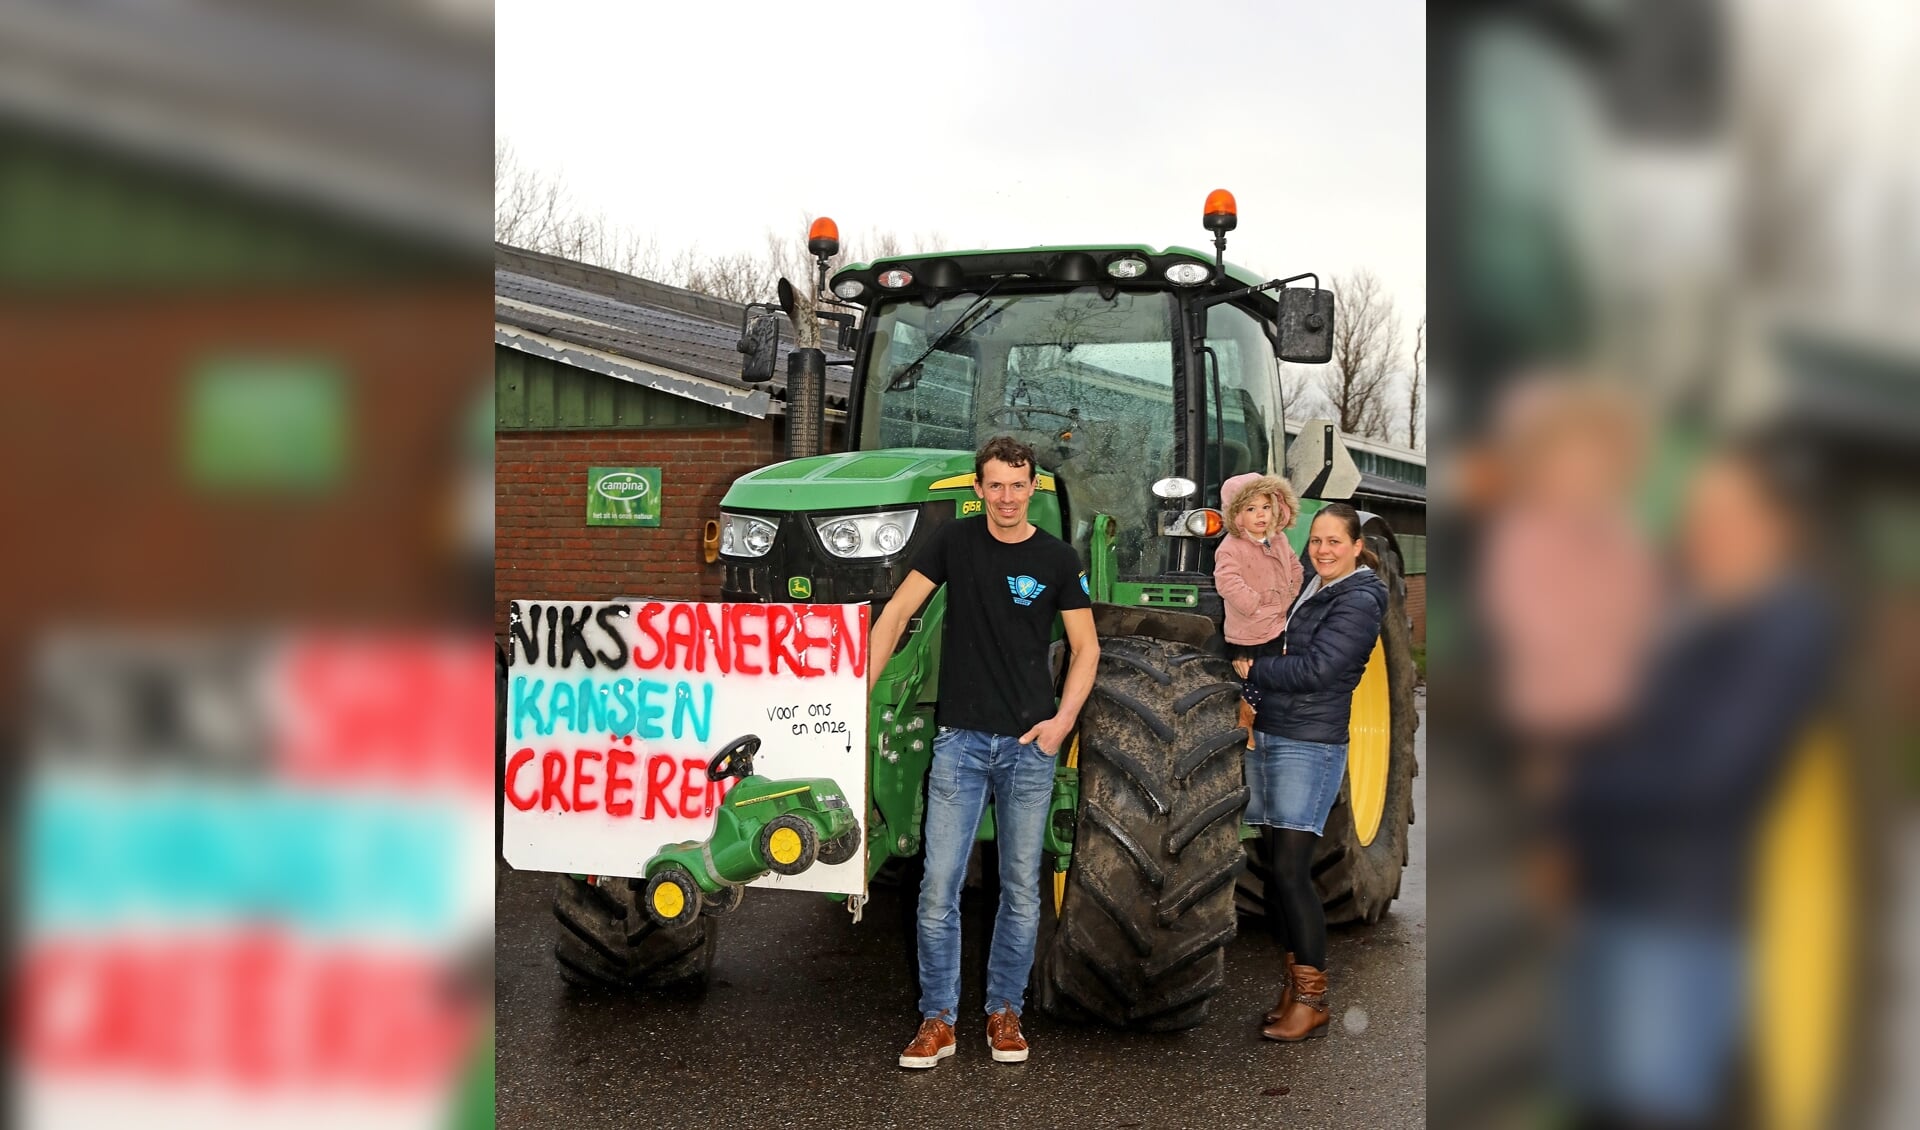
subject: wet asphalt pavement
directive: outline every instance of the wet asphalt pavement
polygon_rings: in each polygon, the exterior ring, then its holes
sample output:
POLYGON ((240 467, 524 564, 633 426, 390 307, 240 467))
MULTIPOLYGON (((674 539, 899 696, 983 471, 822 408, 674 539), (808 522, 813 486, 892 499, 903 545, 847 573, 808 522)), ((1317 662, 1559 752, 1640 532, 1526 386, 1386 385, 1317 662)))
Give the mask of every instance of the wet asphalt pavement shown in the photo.
MULTIPOLYGON (((1400 897, 1380 924, 1333 931, 1329 959, 1334 1018, 1331 1037, 1291 1047, 1261 1040, 1254 1023, 1275 997, 1282 959, 1265 933, 1249 928, 1228 949, 1227 982, 1206 1025, 1179 1034, 1143 1035, 1065 1025, 1028 1006, 1023 1024, 1034 1053, 1025 1065, 995 1064, 987 1051, 980 998, 993 908, 976 889, 965 896, 962 1013, 957 1054, 932 1071, 901 1070, 894 1060, 917 1026, 911 891, 878 886, 857 927, 842 906, 811 894, 750 891, 742 908, 724 920, 710 982, 703 992, 605 995, 568 988, 552 967, 551 875, 505 872, 499 876, 496 935, 497 1123, 500 1128, 925 1126, 935 1124, 1052 1127, 1408 1127, 1425 1125, 1426 759, 1423 725, 1411 854, 1400 897)), ((1050 908, 1042 918, 1042 953, 1052 925, 1050 908)))

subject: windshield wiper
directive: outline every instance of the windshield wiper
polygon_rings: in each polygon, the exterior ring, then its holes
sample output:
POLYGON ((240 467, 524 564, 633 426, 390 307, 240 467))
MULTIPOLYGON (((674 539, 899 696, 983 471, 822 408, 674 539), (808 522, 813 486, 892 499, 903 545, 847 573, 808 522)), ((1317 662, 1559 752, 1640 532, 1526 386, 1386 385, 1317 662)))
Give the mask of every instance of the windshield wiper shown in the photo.
POLYGON ((893 376, 885 387, 885 391, 907 391, 916 387, 919 371, 931 355, 963 332, 972 330, 985 323, 988 318, 984 317, 976 324, 969 324, 969 319, 983 307, 992 293, 1005 280, 1004 276, 993 280, 957 319, 939 335, 911 362, 893 376))

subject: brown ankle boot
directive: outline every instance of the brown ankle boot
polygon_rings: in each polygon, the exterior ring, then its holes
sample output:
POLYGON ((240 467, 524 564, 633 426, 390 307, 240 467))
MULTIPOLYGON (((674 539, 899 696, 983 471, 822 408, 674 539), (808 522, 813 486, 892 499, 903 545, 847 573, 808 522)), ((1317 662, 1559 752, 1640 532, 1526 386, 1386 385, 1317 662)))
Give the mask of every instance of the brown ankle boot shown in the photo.
POLYGON ((1326 1036, 1330 1020, 1330 1010, 1327 1000, 1325 971, 1305 965, 1297 965, 1292 969, 1293 998, 1282 1016, 1262 1029, 1262 1035, 1266 1038, 1283 1042, 1295 1042, 1326 1036))
POLYGON ((1262 1025, 1271 1025, 1278 1021, 1285 1012, 1293 999, 1294 991, 1293 978, 1296 965, 1294 953, 1288 951, 1285 955, 1285 968, 1280 996, 1276 1005, 1263 1016, 1262 1025))

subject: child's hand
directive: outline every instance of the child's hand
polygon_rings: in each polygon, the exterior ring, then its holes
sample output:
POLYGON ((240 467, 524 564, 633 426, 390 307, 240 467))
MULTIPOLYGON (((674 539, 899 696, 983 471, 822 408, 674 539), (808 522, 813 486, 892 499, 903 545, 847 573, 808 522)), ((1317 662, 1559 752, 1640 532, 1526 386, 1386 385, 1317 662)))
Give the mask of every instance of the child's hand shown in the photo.
POLYGON ((1233 666, 1237 674, 1243 679, 1249 678, 1252 664, 1252 659, 1241 658, 1233 660, 1233 666))

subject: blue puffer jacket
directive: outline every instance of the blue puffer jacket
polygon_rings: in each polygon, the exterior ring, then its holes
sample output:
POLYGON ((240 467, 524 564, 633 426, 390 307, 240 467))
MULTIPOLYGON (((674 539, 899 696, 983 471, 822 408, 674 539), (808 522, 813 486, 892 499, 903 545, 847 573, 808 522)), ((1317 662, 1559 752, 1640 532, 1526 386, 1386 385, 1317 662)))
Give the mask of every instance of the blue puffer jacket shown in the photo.
POLYGON ((1383 582, 1369 569, 1318 590, 1294 607, 1285 630, 1285 654, 1256 659, 1249 679, 1258 694, 1255 729, 1265 733, 1318 743, 1345 744, 1348 740, 1351 695, 1361 678, 1379 632, 1389 599, 1383 582))

